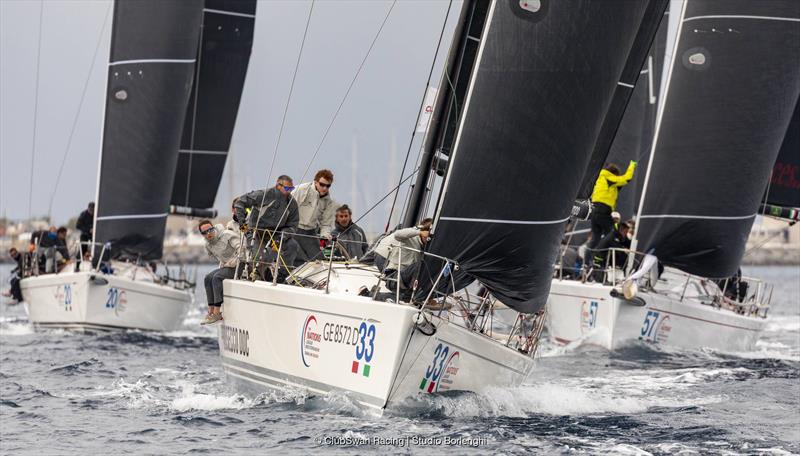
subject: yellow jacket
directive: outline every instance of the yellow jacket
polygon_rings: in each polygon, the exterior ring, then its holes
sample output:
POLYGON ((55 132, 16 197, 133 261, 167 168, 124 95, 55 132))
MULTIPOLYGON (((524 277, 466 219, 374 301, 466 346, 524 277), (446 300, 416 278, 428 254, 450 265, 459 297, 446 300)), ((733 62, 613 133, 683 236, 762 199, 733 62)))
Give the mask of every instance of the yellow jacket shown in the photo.
POLYGON ((618 176, 605 169, 601 170, 594 187, 591 197, 592 202, 605 204, 614 209, 616 205, 619 189, 624 186, 632 179, 636 165, 636 161, 631 161, 624 175, 618 176))

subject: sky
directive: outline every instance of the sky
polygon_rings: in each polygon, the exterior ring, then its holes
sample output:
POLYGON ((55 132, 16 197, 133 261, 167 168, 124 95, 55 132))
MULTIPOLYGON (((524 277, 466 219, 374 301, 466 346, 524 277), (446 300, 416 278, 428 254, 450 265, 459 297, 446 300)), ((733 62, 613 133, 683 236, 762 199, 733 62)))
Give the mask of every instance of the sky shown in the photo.
MULTIPOLYGON (((391 5, 392 1, 316 1, 272 176, 268 174, 311 1, 260 0, 257 7, 256 30, 252 55, 229 156, 215 206, 221 214, 227 214, 233 196, 273 183, 278 174, 289 174, 298 183, 311 180, 316 169, 330 168, 336 176, 331 194, 338 202, 350 204, 356 219, 397 184, 409 144, 413 145, 407 169, 413 169, 422 135, 413 135, 416 119, 449 3, 445 0, 397 0, 380 35, 314 162, 310 160, 391 5)), ((66 223, 95 198, 111 25, 110 2, 102 0, 0 0, 0 216, 19 219, 50 214, 56 224, 66 223)), ((441 66, 449 45, 460 2, 454 0, 431 84, 437 85, 441 66)), ((380 232, 387 219, 390 198, 360 223, 368 232, 380 232)), ((402 190, 399 200, 402 206, 406 193, 402 190)))

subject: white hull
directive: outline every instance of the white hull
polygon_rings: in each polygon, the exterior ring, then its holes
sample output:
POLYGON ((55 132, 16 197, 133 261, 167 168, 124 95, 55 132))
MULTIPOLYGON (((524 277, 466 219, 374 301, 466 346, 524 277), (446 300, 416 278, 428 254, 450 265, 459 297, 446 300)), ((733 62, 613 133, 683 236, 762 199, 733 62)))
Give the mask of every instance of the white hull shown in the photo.
POLYGON ((187 290, 177 290, 172 287, 143 280, 134 280, 129 277, 103 274, 92 271, 70 272, 24 278, 20 283, 30 322, 39 327, 56 327, 82 329, 136 329, 158 331, 168 331, 176 329, 180 326, 191 302, 191 296, 187 290))
POLYGON ((231 382, 250 391, 290 387, 300 388, 314 394, 343 391, 363 405, 380 410, 409 396, 453 390, 483 391, 490 386, 519 385, 532 369, 532 359, 484 335, 470 331, 446 319, 424 314, 436 327, 436 333, 428 337, 414 327, 420 311, 408 305, 380 302, 350 293, 332 292, 279 284, 225 280, 224 322, 220 327, 220 348, 224 369, 231 382))
POLYGON ((685 287, 673 277, 668 278, 672 285, 678 285, 678 293, 665 292, 669 285, 660 284, 656 293, 640 291, 636 296, 644 301, 644 306, 633 305, 622 299, 611 297, 612 286, 595 283, 583 283, 579 281, 553 279, 548 303, 547 324, 549 336, 556 342, 565 344, 579 340, 583 343, 597 345, 611 350, 636 340, 687 348, 697 348, 704 347, 729 350, 748 350, 753 348, 768 319, 758 316, 749 316, 738 314, 730 310, 710 305, 709 296, 691 295, 697 289, 693 286, 685 287), (686 295, 681 299, 681 290, 686 295))

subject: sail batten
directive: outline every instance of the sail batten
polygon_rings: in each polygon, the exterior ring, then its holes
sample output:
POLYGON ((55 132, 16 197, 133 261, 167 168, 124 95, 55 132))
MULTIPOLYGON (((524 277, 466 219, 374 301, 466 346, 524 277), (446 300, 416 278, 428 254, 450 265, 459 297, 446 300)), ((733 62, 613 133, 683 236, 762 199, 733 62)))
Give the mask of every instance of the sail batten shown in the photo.
POLYGON ((110 244, 110 257, 149 260, 161 258, 170 193, 177 161, 180 136, 191 86, 202 15, 202 0, 153 0, 121 1, 115 3, 107 80, 104 124, 94 231, 95 243, 110 244))
POLYGON ((679 28, 664 99, 648 171, 648 182, 639 208, 641 215, 636 228, 637 250, 652 253, 663 263, 700 276, 722 278, 734 275, 739 266, 748 236, 800 93, 800 21, 800 3, 787 0, 752 2, 744 0, 706 1, 686 0, 683 27, 679 28), (794 18, 799 20, 746 20, 749 16, 794 18))

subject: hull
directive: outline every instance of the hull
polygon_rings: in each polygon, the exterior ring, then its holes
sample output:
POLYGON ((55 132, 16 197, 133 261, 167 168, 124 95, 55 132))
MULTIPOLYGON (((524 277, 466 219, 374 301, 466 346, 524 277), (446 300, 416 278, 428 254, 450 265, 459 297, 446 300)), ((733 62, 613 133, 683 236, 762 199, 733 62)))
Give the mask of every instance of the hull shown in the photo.
POLYGON ((424 313, 425 318, 437 328, 434 334, 426 335, 415 328, 417 319, 423 316, 417 308, 406 305, 374 301, 370 298, 285 285, 273 285, 268 283, 225 280, 224 320, 219 332, 220 352, 228 380, 241 389, 256 393, 271 388, 299 388, 316 395, 340 390, 366 407, 381 410, 412 395, 461 390, 480 392, 491 386, 519 385, 532 369, 532 359, 484 335, 470 331, 447 320, 424 313))
POLYGON ((190 292, 151 282, 112 275, 105 275, 91 271, 81 271, 36 276, 22 279, 21 286, 29 319, 36 327, 54 327, 84 329, 136 329, 158 331, 170 331, 180 327, 191 300, 190 292))
POLYGON ((638 340, 654 343, 687 348, 697 348, 704 347, 729 350, 748 350, 753 348, 768 319, 762 317, 741 315, 729 310, 709 305, 711 300, 699 295, 680 298, 680 294, 641 292, 637 295, 645 305, 636 305, 611 296, 612 286, 603 284, 555 279, 552 283, 548 306, 547 329, 552 340, 564 344, 580 340, 586 344, 597 345, 611 350, 638 340))

